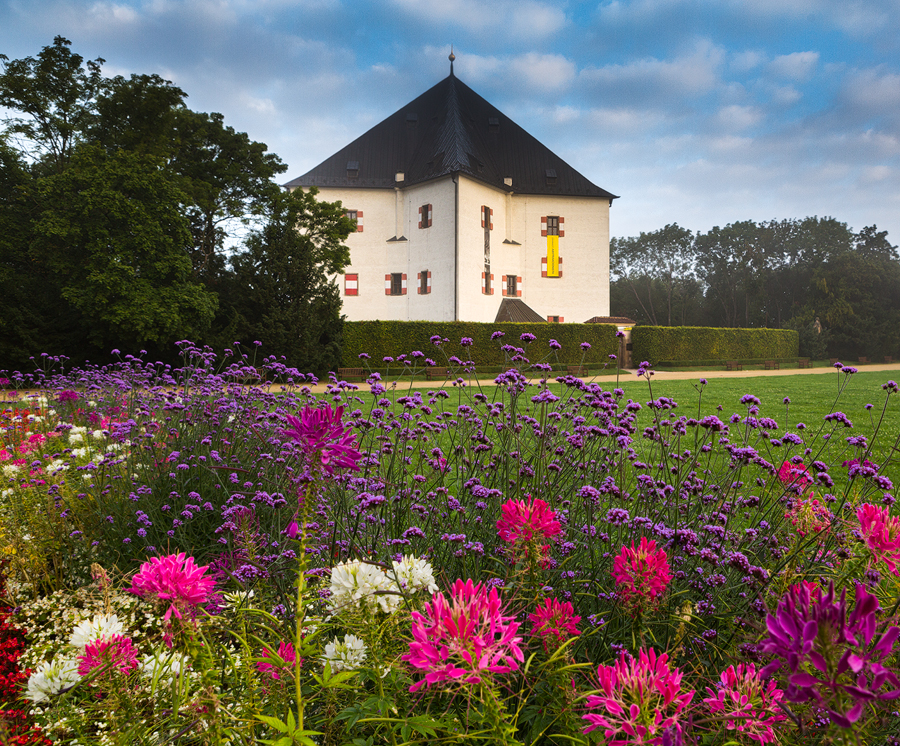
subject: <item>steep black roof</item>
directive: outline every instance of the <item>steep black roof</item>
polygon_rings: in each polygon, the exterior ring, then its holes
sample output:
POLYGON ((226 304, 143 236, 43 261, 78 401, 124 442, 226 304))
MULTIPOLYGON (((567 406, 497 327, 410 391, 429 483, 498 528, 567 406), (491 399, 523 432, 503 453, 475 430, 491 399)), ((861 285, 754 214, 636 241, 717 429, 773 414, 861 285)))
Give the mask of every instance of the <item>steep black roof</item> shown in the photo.
POLYGON ((287 183, 287 187, 335 187, 394 188, 396 173, 404 172, 404 187, 459 172, 503 190, 527 194, 603 197, 612 200, 617 196, 595 185, 457 78, 451 70, 449 76, 307 173, 287 183), (504 178, 512 178, 512 186, 504 184, 504 178))

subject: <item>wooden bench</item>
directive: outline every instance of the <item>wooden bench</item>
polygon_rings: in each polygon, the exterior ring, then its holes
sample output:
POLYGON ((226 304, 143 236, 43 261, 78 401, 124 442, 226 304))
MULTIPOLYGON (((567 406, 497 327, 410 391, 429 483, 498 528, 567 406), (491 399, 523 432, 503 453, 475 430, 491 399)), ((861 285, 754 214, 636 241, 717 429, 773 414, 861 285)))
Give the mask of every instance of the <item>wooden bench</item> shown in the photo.
POLYGON ((264 382, 267 380, 268 370, 264 368, 251 368, 246 368, 238 375, 231 376, 231 380, 241 384, 251 384, 257 382, 264 382))
POLYGON ((743 371, 743 365, 738 361, 725 361, 725 367, 727 371, 743 371))
POLYGON ((884 358, 884 362, 887 364, 892 364, 893 362, 893 357, 891 356, 885 355, 884 358))
POLYGON ((764 366, 765 370, 780 370, 780 363, 775 360, 764 360, 764 366))
POLYGON ((581 378, 587 377, 589 375, 587 367, 582 365, 570 365, 566 367, 567 375, 574 376, 581 378))
POLYGON ((811 368, 811 363, 810 358, 798 358, 798 364, 799 368, 811 368))
POLYGON ((833 367, 836 363, 840 362, 838 358, 830 358, 830 362, 833 367))
POLYGON ((858 361, 859 364, 868 364, 868 358, 865 356, 859 356, 858 361))
POLYGON ((447 367, 431 367, 425 369, 426 380, 430 381, 439 380, 446 380, 449 375, 449 371, 447 367))
POLYGON ((361 381, 366 379, 367 375, 365 368, 338 368, 338 379, 349 382, 350 381, 357 380, 361 381))

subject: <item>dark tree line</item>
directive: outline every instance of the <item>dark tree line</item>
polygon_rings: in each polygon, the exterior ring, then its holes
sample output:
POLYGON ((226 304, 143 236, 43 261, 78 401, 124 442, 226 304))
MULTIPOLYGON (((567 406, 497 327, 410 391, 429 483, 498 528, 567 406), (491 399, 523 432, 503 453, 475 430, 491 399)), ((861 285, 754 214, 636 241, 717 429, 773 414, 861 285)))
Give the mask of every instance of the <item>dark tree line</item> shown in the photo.
POLYGON ((173 359, 175 341, 186 338, 218 348, 261 340, 265 354, 284 355, 287 365, 322 371, 339 361, 341 325, 339 292, 326 275, 339 273, 350 259, 343 242, 354 228, 338 204, 320 203, 310 194, 283 192, 272 179, 287 168, 266 146, 224 124, 223 115, 195 112, 185 106, 186 92, 156 75, 104 78, 101 59, 85 62, 61 36, 36 56, 12 61, 0 54, 0 105, 12 113, 0 129, 0 370, 28 366, 30 358, 44 352, 67 355, 76 362, 107 360, 113 347, 135 353, 142 348, 157 359, 173 359))
POLYGON ((900 357, 900 256, 883 231, 871 226, 854 233, 847 225, 832 218, 811 218, 764 222, 742 221, 695 234, 675 224, 636 237, 611 239, 611 313, 630 317, 641 323, 657 325, 793 328, 801 333, 801 354, 817 357, 900 357), (816 318, 823 332, 815 331, 816 318))

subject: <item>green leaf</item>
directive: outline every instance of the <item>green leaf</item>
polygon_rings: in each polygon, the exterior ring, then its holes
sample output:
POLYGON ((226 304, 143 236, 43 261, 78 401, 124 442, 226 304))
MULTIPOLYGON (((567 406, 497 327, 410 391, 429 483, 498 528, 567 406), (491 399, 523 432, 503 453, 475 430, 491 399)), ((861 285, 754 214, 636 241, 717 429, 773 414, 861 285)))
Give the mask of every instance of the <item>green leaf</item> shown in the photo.
POLYGON ((281 732, 287 733, 290 732, 289 726, 279 719, 274 717, 257 714, 255 718, 281 732))

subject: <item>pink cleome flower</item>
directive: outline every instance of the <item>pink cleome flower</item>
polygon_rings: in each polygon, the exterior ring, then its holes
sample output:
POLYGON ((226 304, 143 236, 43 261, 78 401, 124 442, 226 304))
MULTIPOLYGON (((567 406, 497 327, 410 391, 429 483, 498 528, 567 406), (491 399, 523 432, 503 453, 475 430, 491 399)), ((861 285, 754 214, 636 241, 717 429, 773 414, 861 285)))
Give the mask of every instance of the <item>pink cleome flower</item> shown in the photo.
MULTIPOLYGON (((538 499, 527 501, 509 500, 501 506, 501 517, 496 524, 499 537, 505 542, 514 546, 522 547, 533 542, 541 542, 561 533, 562 528, 554 513, 545 501, 538 499)), ((542 559, 546 557, 550 545, 539 544, 538 550, 542 559)))
POLYGON ((544 598, 533 613, 529 614, 529 619, 533 626, 533 634, 543 639, 546 648, 546 638, 550 637, 555 638, 557 644, 561 644, 567 639, 581 634, 576 625, 582 618, 575 614, 571 602, 561 602, 557 599, 544 598))
POLYGON ((807 499, 797 499, 791 510, 785 513, 785 518, 789 519, 799 535, 804 536, 812 532, 821 533, 828 530, 831 526, 832 514, 824 504, 814 497, 814 493, 810 493, 807 499))
POLYGON ((619 597, 634 613, 642 611, 645 606, 653 604, 662 595, 671 579, 670 569, 665 551, 661 548, 657 549, 655 541, 642 537, 640 544, 636 549, 633 541, 630 548, 623 546, 620 554, 614 559, 612 573, 616 584, 619 597))
POLYGON ((182 613, 208 601, 215 582, 211 577, 202 577, 209 566, 197 567, 192 557, 185 559, 184 552, 161 557, 154 557, 142 565, 138 572, 133 576, 130 591, 140 597, 155 596, 158 600, 170 602, 164 618, 168 620, 174 612, 177 618, 182 618, 182 613))
POLYGON ((111 670, 115 670, 126 675, 138 667, 137 652, 130 637, 119 635, 114 635, 108 638, 102 638, 88 642, 79 658, 78 671, 79 675, 84 676, 96 669, 109 665, 111 670))
POLYGON ((301 410, 299 418, 290 415, 286 416, 289 427, 282 430, 281 434, 288 439, 298 442, 306 453, 319 459, 326 473, 333 474, 336 469, 345 468, 358 471, 357 461, 362 458, 362 454, 356 449, 356 441, 351 427, 345 427, 342 420, 344 408, 340 406, 333 410, 330 404, 320 408, 308 406, 301 410))
POLYGON ((891 516, 887 506, 882 508, 869 504, 864 504, 858 509, 856 514, 860 524, 861 531, 868 547, 877 562, 884 562, 892 574, 900 576, 900 527, 900 518, 891 516))
POLYGON ((440 592, 434 594, 431 602, 425 604, 424 613, 412 611, 412 640, 408 653, 402 657, 415 668, 427 672, 425 678, 409 687, 411 693, 425 685, 429 686, 455 680, 470 683, 479 683, 485 673, 504 673, 516 670, 525 657, 519 645, 522 638, 516 634, 520 625, 511 617, 503 615, 502 603, 497 589, 459 579, 453 584, 449 600, 440 592))
POLYGON ((787 718, 779 708, 778 703, 783 698, 783 692, 778 688, 774 679, 769 679, 767 684, 752 664, 738 664, 736 670, 733 665, 721 673, 720 679, 721 685, 715 690, 708 688, 709 697, 703 700, 712 715, 726 718, 726 729, 741 732, 752 740, 761 743, 777 743, 773 727, 787 718))
MULTIPOLYGON (((280 664, 276 661, 269 662, 265 661, 261 661, 256 664, 260 673, 267 675, 274 680, 280 680, 281 672, 287 669, 293 668, 296 662, 296 652, 294 646, 290 643, 280 642, 278 648, 278 657, 284 661, 284 665, 280 664)), ((262 657, 269 658, 268 650, 263 649, 262 653, 262 657)))
POLYGON ((813 483, 812 479, 808 474, 808 470, 806 466, 801 463, 794 464, 789 461, 784 461, 778 472, 778 477, 783 484, 794 487, 798 491, 802 491, 808 485, 813 483))
POLYGON ((696 691, 682 692, 681 683, 683 675, 678 668, 669 669, 667 653, 659 655, 651 648, 647 650, 641 649, 636 659, 623 653, 613 666, 598 666, 599 695, 590 695, 587 700, 588 708, 602 708, 601 713, 589 713, 582 717, 590 723, 582 732, 587 733, 602 727, 604 734, 610 744, 658 744, 664 731, 678 726, 681 714, 691 701, 696 691))

